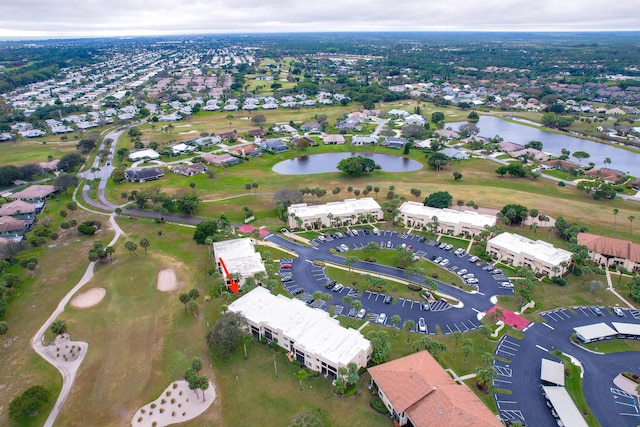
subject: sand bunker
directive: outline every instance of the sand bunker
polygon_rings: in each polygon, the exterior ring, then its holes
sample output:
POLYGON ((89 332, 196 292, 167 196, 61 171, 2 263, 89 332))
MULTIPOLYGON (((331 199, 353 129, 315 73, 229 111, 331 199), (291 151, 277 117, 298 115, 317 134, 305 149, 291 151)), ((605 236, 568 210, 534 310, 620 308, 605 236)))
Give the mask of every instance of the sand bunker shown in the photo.
POLYGON ((172 424, 181 423, 195 418, 207 410, 214 401, 216 397, 216 393, 213 384, 209 383, 209 387, 204 392, 204 399, 201 389, 196 392, 189 389, 186 381, 182 380, 173 383, 154 401, 144 406, 138 410, 131 421, 131 425, 135 427, 152 427, 150 426, 163 427, 172 424))
POLYGON ((175 271, 172 269, 166 269, 159 272, 157 280, 157 289, 163 292, 169 292, 177 290, 179 288, 179 284, 176 278, 175 271))
POLYGON ((93 288, 83 293, 79 294, 73 298, 71 302, 71 306, 75 308, 88 308, 96 305, 103 299, 106 294, 106 290, 103 288, 93 288))

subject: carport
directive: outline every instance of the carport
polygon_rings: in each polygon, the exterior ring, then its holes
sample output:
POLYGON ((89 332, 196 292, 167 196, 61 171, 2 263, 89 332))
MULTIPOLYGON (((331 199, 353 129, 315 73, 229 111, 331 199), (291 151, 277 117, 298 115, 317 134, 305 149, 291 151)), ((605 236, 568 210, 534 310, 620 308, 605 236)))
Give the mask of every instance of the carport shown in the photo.
POLYGON ((615 330, 605 323, 601 321, 601 323, 594 324, 577 327, 574 328, 574 330, 580 339, 585 343, 589 343, 595 341, 602 340, 608 337, 613 336, 618 334, 615 330))
POLYGON ((552 386, 543 386, 542 388, 547 398, 553 407, 559 418, 565 426, 578 427, 588 427, 588 425, 580 412, 564 387, 552 386))
POLYGON ((625 338, 640 339, 640 324, 625 323, 617 322, 612 322, 613 327, 615 328, 619 335, 621 335, 625 338))
POLYGON ((560 362, 553 361, 548 359, 542 358, 540 378, 543 384, 548 385, 564 386, 564 381, 565 377, 564 372, 564 364, 560 362))

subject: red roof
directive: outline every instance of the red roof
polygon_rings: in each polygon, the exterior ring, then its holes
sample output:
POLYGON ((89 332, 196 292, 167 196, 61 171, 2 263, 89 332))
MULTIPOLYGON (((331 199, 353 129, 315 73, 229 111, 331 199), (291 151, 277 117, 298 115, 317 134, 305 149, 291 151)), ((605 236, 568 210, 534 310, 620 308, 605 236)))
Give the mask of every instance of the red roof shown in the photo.
POLYGON ((498 427, 503 425, 497 418, 466 385, 457 384, 449 375, 427 351, 423 351, 380 365, 373 367, 368 370, 380 390, 391 403, 398 413, 406 412, 414 426, 419 427, 427 426, 450 427, 498 427))

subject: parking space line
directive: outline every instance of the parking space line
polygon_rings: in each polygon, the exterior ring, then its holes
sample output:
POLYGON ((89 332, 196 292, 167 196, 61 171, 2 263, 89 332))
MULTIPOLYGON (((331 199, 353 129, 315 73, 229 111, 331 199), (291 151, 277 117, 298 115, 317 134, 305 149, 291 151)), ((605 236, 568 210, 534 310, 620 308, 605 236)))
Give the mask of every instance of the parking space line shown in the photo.
POLYGON ((542 324, 547 327, 553 330, 555 329, 555 328, 551 326, 544 322, 542 324))
POLYGON ((536 347, 543 351, 547 352, 549 351, 545 348, 541 346, 536 344, 536 347))

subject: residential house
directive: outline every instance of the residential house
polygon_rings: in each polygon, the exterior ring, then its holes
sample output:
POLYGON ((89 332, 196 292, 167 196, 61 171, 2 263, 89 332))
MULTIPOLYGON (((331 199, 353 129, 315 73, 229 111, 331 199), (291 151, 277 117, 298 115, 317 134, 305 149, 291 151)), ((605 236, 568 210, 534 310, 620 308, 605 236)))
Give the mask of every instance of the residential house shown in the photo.
POLYGON ((256 146, 252 144, 248 145, 245 145, 234 147, 229 148, 228 152, 236 155, 242 157, 247 156, 254 157, 259 155, 263 152, 256 146))
POLYGON ((203 173, 207 173, 207 168, 204 164, 200 163, 193 163, 195 164, 170 166, 168 169, 174 173, 179 174, 186 176, 192 176, 203 173))
POLYGON ((410 124, 424 126, 426 122, 426 120, 423 116, 416 114, 412 114, 405 117, 404 120, 406 124, 410 124))
POLYGON ((223 132, 216 135, 222 140, 236 140, 238 136, 237 135, 234 131, 230 131, 226 132, 223 132))
POLYGON ((338 371, 353 363, 359 368, 365 368, 370 359, 372 351, 371 343, 367 340, 355 329, 342 327, 337 319, 332 318, 328 312, 310 307, 299 299, 290 299, 283 295, 274 296, 266 288, 257 287, 229 305, 228 311, 242 314, 247 321, 249 328, 248 332, 256 338, 274 342, 288 352, 290 358, 310 369, 330 378, 337 378, 338 371))
POLYGON ((459 138, 459 133, 455 131, 448 129, 441 129, 434 131, 435 136, 436 135, 442 139, 446 140, 450 140, 459 138))
POLYGON ((45 200, 50 196, 58 191, 53 185, 33 185, 21 191, 12 194, 9 198, 13 200, 20 200, 28 202, 41 202, 45 200))
MULTIPOLYGON (((253 244, 251 238, 241 238, 239 239, 226 240, 213 243, 213 250, 217 267, 220 273, 226 276, 227 272, 231 275, 237 275, 240 279, 240 287, 246 278, 252 276, 257 273, 265 273, 265 268, 260 253, 256 252, 253 244), (224 263, 224 268, 221 264, 224 263)), ((228 277, 224 277, 229 285, 228 277)))
POLYGON ((332 202, 326 204, 309 206, 305 203, 289 205, 287 219, 289 228, 309 227, 318 228, 321 226, 328 227, 346 224, 354 224, 358 221, 371 220, 378 221, 383 219, 383 212, 379 204, 371 197, 356 199, 346 199, 342 201, 332 202))
POLYGON ((133 182, 137 182, 141 183, 153 180, 156 180, 164 176, 164 172, 160 169, 156 168, 152 168, 148 169, 129 169, 125 171, 125 177, 128 181, 133 182))
POLYGON ((368 369, 372 379, 372 386, 389 411, 396 425, 418 427, 441 426, 472 427, 499 427, 504 425, 465 384, 457 384, 428 351, 421 351, 368 369))
POLYGON ((286 151, 289 149, 285 143, 282 140, 278 139, 271 139, 260 142, 259 147, 263 149, 272 151, 277 152, 281 152, 286 151))
POLYGON ((219 155, 208 153, 202 156, 205 161, 209 163, 213 164, 217 166, 232 166, 242 162, 242 160, 227 153, 219 155))
POLYGON ((379 139, 375 136, 370 136, 356 135, 352 137, 352 144, 355 145, 359 146, 364 145, 373 145, 377 144, 378 140, 379 139))
POLYGON ((514 158, 519 158, 524 157, 530 160, 535 160, 533 161, 540 162, 546 161, 551 157, 542 151, 536 149, 530 148, 525 148, 520 150, 515 151, 511 151, 509 154, 514 158))
POLYGON ((0 217, 8 216, 17 217, 23 219, 34 216, 40 212, 44 206, 44 202, 34 203, 29 203, 25 201, 21 200, 16 200, 5 203, 0 207, 0 217))
POLYGON ((587 233, 579 233, 577 237, 577 244, 587 246, 589 256, 594 262, 606 268, 613 267, 617 268, 622 267, 631 272, 640 272, 640 245, 627 240, 619 239, 587 233))
POLYGON ((551 277, 563 275, 567 270, 572 258, 572 253, 563 249, 555 248, 552 244, 540 240, 534 241, 523 236, 505 232, 491 239, 487 243, 487 250, 493 259, 514 265, 527 267, 535 273, 545 275, 551 277))
POLYGON ((178 155, 186 153, 190 153, 196 150, 196 147, 183 143, 179 143, 169 147, 173 155, 178 155))
POLYGON ((57 160, 52 160, 48 162, 39 162, 38 165, 43 171, 47 171, 54 172, 58 170, 58 164, 60 160, 56 159, 57 160))
POLYGON ((614 183, 622 178, 626 177, 626 174, 620 171, 615 170, 607 168, 593 168, 585 172, 585 175, 595 178, 600 178, 608 182, 614 183))
POLYGON ((317 122, 304 122, 300 127, 301 131, 306 131, 317 132, 322 131, 322 125, 317 122))
POLYGON ((323 139, 323 143, 327 145, 338 144, 345 144, 345 139, 343 135, 337 134, 327 134, 329 135, 325 135, 321 138, 323 139))
POLYGON ((398 149, 403 148, 406 143, 407 143, 407 139, 400 137, 387 137, 386 139, 381 142, 381 146, 388 147, 386 148, 398 149))
POLYGON ((397 109, 393 109, 386 113, 390 116, 398 118, 402 118, 406 117, 410 115, 411 114, 406 111, 397 109))
POLYGON ((137 150, 129 153, 128 160, 133 162, 145 160, 156 160, 161 157, 159 153, 152 149, 140 149, 142 150, 137 150))
POLYGON ((461 151, 454 148, 445 148, 445 149, 438 151, 441 153, 454 160, 467 160, 471 157, 465 152, 461 151))

